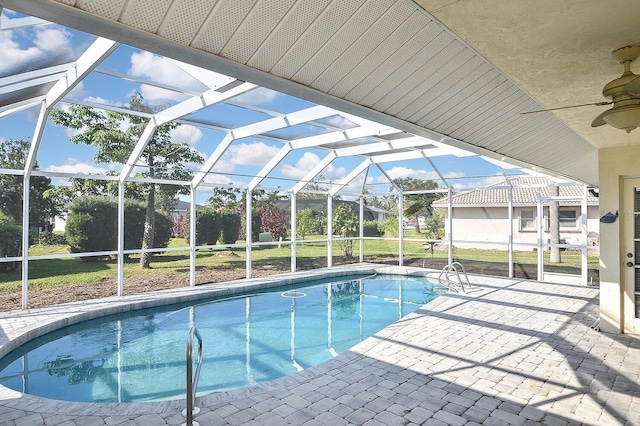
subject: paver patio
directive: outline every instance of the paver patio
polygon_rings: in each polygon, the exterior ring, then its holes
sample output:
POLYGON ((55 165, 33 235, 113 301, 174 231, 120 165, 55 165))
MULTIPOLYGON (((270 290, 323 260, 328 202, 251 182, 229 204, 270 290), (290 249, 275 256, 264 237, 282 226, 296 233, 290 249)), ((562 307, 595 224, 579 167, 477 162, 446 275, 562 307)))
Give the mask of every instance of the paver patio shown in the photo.
MULTIPOLYGON (((640 425, 640 339, 636 336, 604 334, 591 328, 597 317, 599 292, 596 288, 470 275, 473 289, 466 293, 447 293, 332 360, 290 376, 244 389, 201 396, 195 403, 202 409, 195 419, 200 425, 414 425, 461 425, 465 424, 516 425, 535 424, 640 425)), ((184 407, 184 401, 136 404, 97 404, 60 402, 29 396, 2 387, 0 391, 0 425, 177 425, 185 422, 180 412, 184 407)), ((122 303, 115 299, 0 315, 4 348, 12 340, 32 333, 33 326, 60 317, 61 312, 90 311, 89 304, 122 303)), ((314 276, 331 271, 331 275, 340 275, 341 268, 313 271, 314 276)), ((144 301, 151 300, 155 295, 146 294, 130 297, 144 301)), ((178 291, 179 296, 204 289, 197 288, 178 291)), ((358 270, 371 270, 372 265, 361 265, 358 270)))

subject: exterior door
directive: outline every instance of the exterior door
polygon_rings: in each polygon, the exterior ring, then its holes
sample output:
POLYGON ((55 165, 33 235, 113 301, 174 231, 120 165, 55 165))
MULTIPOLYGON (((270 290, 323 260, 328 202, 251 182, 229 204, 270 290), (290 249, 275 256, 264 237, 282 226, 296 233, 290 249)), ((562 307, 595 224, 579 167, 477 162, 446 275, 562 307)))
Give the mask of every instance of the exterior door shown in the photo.
POLYGON ((623 263, 624 289, 623 303, 624 305, 624 332, 640 332, 640 178, 624 179, 624 210, 620 216, 622 220, 623 234, 624 244, 623 242, 624 251, 622 259, 623 263))

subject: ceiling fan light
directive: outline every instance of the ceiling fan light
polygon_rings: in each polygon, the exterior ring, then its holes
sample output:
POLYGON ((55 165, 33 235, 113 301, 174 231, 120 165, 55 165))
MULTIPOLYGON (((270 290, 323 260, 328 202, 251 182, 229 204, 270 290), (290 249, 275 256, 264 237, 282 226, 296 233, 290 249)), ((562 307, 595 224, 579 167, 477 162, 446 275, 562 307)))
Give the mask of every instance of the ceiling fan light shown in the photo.
POLYGON ((624 130, 628 133, 640 126, 640 106, 631 106, 629 107, 615 108, 605 112, 602 116, 602 118, 605 122, 613 127, 624 130))

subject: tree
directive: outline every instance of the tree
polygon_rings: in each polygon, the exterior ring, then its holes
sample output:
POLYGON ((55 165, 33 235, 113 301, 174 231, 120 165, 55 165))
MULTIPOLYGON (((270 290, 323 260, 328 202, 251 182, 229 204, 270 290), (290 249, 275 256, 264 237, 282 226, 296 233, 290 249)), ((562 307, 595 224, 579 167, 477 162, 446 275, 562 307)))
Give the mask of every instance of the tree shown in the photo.
MULTIPOLYGON (((231 187, 217 187, 213 189, 213 194, 207 201, 207 205, 217 208, 226 208, 239 209, 243 203, 242 191, 240 189, 231 187)), ((228 183, 231 185, 231 182, 228 183)))
MULTIPOLYGON (((359 225, 359 219, 357 213, 350 204, 339 204, 333 212, 333 229, 335 233, 347 238, 356 236, 359 225)), ((339 244, 344 253, 347 258, 353 257, 353 240, 348 239, 346 240, 341 240, 339 244)))
MULTIPOLYGON (((149 120, 140 116, 111 111, 104 111, 80 105, 71 105, 68 111, 56 109, 51 112, 51 120, 56 124, 81 131, 69 139, 74 143, 90 145, 97 148, 94 158, 97 163, 109 163, 114 162, 124 164, 140 138, 149 120)), ((185 167, 184 163, 193 163, 200 164, 204 161, 201 155, 185 143, 172 141, 170 132, 178 126, 175 122, 156 127, 152 137, 140 156, 139 165, 147 169, 136 176, 143 177, 187 181, 193 174, 185 167)), ((130 189, 139 188, 146 199, 146 211, 142 249, 153 248, 157 188, 155 184, 145 184, 141 185, 127 185, 130 189)), ((129 105, 130 110, 152 114, 163 109, 163 106, 147 106, 141 94, 133 93, 129 105)), ((150 265, 151 253, 141 253, 140 266, 147 269, 150 265)), ((187 187, 167 186, 163 190, 176 193, 187 191, 187 187)))
POLYGON ((443 239, 445 232, 444 218, 444 214, 434 209, 431 214, 427 219, 425 236, 429 239, 443 239))
POLYGON ((313 212, 311 208, 307 208, 297 212, 296 230, 299 237, 304 240, 306 235, 311 234, 314 226, 314 220, 315 220, 313 212))
POLYGON ((276 206, 265 203, 260 206, 258 210, 260 214, 261 228, 264 232, 269 232, 275 241, 286 238, 289 227, 289 222, 287 217, 276 206))
MULTIPOLYGON (((52 187, 50 178, 41 176, 31 176, 29 180, 29 223, 34 226, 44 226, 49 223, 49 218, 56 215, 58 211, 54 202, 46 197, 45 193, 52 187)), ((21 223, 23 212, 23 188, 24 180, 21 175, 1 174, 0 179, 0 212, 12 223, 21 223)), ((10 140, 0 140, 0 168, 8 169, 23 170, 25 166, 30 146, 30 141, 9 139, 10 140)), ((34 166, 34 170, 38 169, 37 161, 34 166)))
MULTIPOLYGON (((405 195, 405 201, 406 205, 403 211, 404 215, 413 217, 415 220, 415 229, 417 234, 420 234, 419 216, 424 215, 431 216, 432 212, 431 203, 440 197, 435 193, 425 193, 423 194, 411 194, 405 195)), ((404 191, 414 191, 433 190, 438 188, 437 182, 430 180, 423 180, 412 178, 398 178, 393 180, 394 185, 404 191)))

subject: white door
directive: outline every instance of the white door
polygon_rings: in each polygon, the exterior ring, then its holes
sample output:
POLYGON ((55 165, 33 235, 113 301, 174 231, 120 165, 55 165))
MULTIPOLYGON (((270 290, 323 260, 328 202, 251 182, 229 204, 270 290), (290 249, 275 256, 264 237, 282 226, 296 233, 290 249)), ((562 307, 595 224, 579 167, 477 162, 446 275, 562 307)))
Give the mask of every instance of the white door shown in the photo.
POLYGON ((623 234, 622 233, 624 252, 622 258, 623 265, 624 287, 623 303, 624 315, 624 328, 625 332, 640 332, 640 178, 624 179, 624 209, 619 216, 622 220, 623 234))

